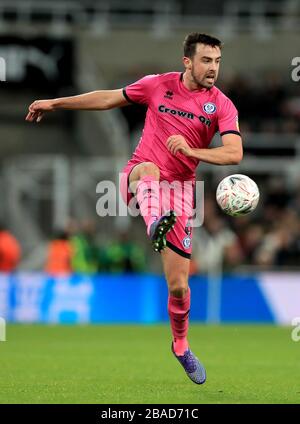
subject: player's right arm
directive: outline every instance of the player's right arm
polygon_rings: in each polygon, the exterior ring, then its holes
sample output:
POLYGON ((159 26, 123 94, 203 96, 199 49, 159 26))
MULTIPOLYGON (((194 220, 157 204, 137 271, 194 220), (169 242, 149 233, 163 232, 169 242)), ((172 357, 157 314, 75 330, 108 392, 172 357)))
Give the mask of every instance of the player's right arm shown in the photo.
POLYGON ((106 110, 127 105, 130 103, 128 101, 124 96, 122 89, 117 89, 115 90, 100 90, 74 96, 44 100, 36 100, 30 105, 28 113, 25 119, 30 122, 39 122, 42 118, 45 112, 50 112, 62 109, 67 110, 106 110))

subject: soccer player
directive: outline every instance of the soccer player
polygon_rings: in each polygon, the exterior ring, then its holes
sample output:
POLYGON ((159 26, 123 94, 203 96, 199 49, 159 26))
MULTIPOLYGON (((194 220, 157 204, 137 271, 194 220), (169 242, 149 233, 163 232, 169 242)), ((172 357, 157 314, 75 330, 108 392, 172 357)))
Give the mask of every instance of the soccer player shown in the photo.
POLYGON ((199 33, 190 33, 184 41, 183 73, 173 72, 157 75, 148 75, 122 89, 96 91, 76 96, 46 100, 37 100, 30 105, 26 120, 40 122, 45 112, 61 109, 80 110, 104 110, 136 103, 145 104, 148 108, 142 137, 132 157, 123 170, 124 177, 121 187, 127 202, 135 195, 154 250, 160 252, 169 293, 168 308, 173 338, 171 347, 174 354, 191 380, 199 385, 206 381, 206 373, 204 367, 190 349, 187 338, 191 295, 188 284, 189 264, 192 248, 192 223, 189 214, 193 204, 193 194, 191 189, 184 193, 184 198, 178 198, 179 190, 175 195, 174 208, 167 212, 164 207, 164 191, 160 186, 160 181, 175 182, 195 182, 195 169, 201 161, 217 165, 238 164, 242 159, 243 153, 242 142, 239 130, 237 110, 231 101, 215 85, 219 71, 222 46, 220 40, 208 35, 199 33), (207 148, 217 130, 221 134, 222 146, 214 148, 207 148), (185 205, 183 213, 176 214, 176 201, 185 205))

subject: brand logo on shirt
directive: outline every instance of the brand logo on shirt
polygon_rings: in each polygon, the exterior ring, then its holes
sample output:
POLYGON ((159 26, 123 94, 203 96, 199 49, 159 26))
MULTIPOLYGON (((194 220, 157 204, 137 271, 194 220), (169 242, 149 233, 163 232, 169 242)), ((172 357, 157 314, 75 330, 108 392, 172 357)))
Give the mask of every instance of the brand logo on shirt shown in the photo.
POLYGON ((176 115, 180 117, 189 119, 193 120, 196 117, 204 124, 208 126, 208 128, 211 124, 211 120, 202 115, 198 116, 198 117, 194 115, 194 114, 190 112, 172 109, 169 108, 164 105, 159 105, 158 110, 163 113, 167 113, 171 114, 175 116, 176 115))
POLYGON ((167 90, 165 94, 164 98, 173 99, 173 92, 169 90, 167 90))
POLYGON ((217 109, 215 104, 210 102, 203 104, 203 110, 208 114, 213 114, 216 110, 217 109))

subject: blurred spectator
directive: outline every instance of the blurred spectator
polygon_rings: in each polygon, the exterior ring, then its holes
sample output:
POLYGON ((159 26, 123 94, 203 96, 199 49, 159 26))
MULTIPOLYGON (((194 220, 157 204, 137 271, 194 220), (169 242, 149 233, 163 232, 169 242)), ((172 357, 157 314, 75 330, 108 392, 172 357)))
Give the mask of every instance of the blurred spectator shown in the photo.
POLYGON ((267 233, 261 245, 257 250, 255 256, 255 262, 259 265, 264 267, 288 265, 289 266, 298 263, 300 256, 300 221, 295 211, 287 209, 281 211, 283 219, 274 222, 273 228, 267 233))
MULTIPOLYGON (((257 183, 260 189, 261 199, 257 209, 249 215, 237 217, 230 217, 222 213, 218 207, 215 198, 211 195, 216 187, 216 182, 211 176, 204 173, 200 178, 205 180, 208 195, 205 200, 205 218, 203 227, 194 229, 193 242, 193 256, 191 261, 190 274, 205 272, 215 267, 228 271, 238 268, 243 265, 269 269, 280 267, 300 267, 300 182, 294 181, 292 185, 290 181, 280 176, 254 175, 249 174, 257 183)), ((66 233, 71 234, 69 243, 67 234, 62 234, 52 241, 49 248, 46 270, 51 273, 68 273, 72 272, 92 274, 101 271, 122 273, 127 272, 143 272, 147 269, 145 253, 141 246, 130 240, 129 233, 112 234, 111 239, 115 240, 100 248, 95 241, 95 223, 89 219, 82 222, 80 230, 77 222, 73 220, 68 223, 66 233)))
MULTIPOLYGON (((282 177, 268 177, 256 175, 253 177, 260 187, 261 197, 257 210, 247 216, 230 217, 222 213, 217 206, 215 199, 208 196, 205 200, 205 217, 203 227, 194 229, 193 246, 193 257, 191 263, 191 274, 199 272, 206 272, 212 269, 226 270, 237 269, 242 265, 255 266, 264 269, 270 269, 280 267, 300 267, 300 184, 294 188, 282 177)), ((211 188, 213 184, 211 180, 207 185, 211 188)), ((208 182, 210 180, 202 176, 208 182)))
POLYGON ((260 125, 259 130, 269 132, 276 133, 280 131, 280 127, 282 124, 281 120, 284 114, 283 105, 287 97, 287 93, 279 74, 275 72, 269 72, 265 77, 263 86, 261 90, 260 96, 259 109, 256 102, 256 108, 260 116, 260 111, 263 111, 263 119, 260 125))
POLYGON ((273 177, 269 180, 268 185, 268 189, 266 198, 265 202, 265 206, 272 206, 278 209, 281 209, 287 206, 290 200, 290 195, 287 189, 286 184, 286 183, 283 177, 273 177))
POLYGON ((20 245, 16 238, 6 229, 4 225, 0 223, 0 272, 10 272, 15 270, 20 261, 21 257, 21 250, 20 245))
MULTIPOLYGON (((265 268, 288 266, 299 266, 300 262, 300 224, 297 191, 294 193, 284 179, 280 177, 272 177, 268 179, 263 178, 259 184, 261 191, 261 200, 257 211, 244 217, 234 218, 230 219, 232 227, 239 239, 244 253, 244 264, 253 265, 265 268)), ((255 178, 257 182, 259 178, 257 175, 255 178)))
POLYGON ((243 256, 241 247, 237 236, 236 235, 219 215, 216 209, 214 200, 209 198, 205 198, 204 225, 199 229, 194 229, 193 240, 193 257, 191 269, 192 273, 212 271, 212 269, 221 267, 226 270, 231 270, 242 262, 243 256))
POLYGON ((257 108, 257 99, 255 89, 252 84, 250 80, 244 76, 240 75, 236 75, 228 84, 228 89, 227 87, 226 93, 233 102, 237 108, 239 112, 239 118, 241 126, 245 120, 253 127, 257 126, 258 113, 257 108))
POLYGON ((243 253, 244 257, 244 263, 249 264, 255 263, 255 253, 261 245, 264 238, 264 230, 261 224, 257 222, 253 222, 248 224, 241 232, 239 238, 243 253))
POLYGON ((56 235, 54 239, 49 243, 46 262, 45 267, 45 272, 51 275, 56 276, 67 275, 72 272, 71 261, 72 263, 72 247, 70 242, 66 231, 59 231, 56 235))
POLYGON ((105 247, 103 254, 102 260, 104 264, 106 270, 110 272, 122 273, 131 272, 144 272, 146 268, 146 261, 145 254, 142 248, 132 241, 131 241, 127 232, 122 232, 119 236, 118 240, 105 247))
POLYGON ((91 219, 86 219, 81 223, 81 227, 78 233, 71 236, 71 242, 73 250, 72 262, 72 266, 73 272, 78 273, 94 274, 99 271, 99 249, 95 241, 95 237, 96 231, 95 222, 91 219))

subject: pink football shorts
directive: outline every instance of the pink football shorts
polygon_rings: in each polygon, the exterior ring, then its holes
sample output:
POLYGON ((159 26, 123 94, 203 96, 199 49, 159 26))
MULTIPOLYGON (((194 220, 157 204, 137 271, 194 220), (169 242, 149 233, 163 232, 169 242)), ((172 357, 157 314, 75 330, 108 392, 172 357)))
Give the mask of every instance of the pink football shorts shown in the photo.
MULTIPOLYGON (((186 258, 190 259, 192 250, 192 237, 193 227, 192 222, 194 203, 194 188, 195 184, 193 180, 187 181, 183 181, 175 180, 169 175, 161 171, 160 178, 160 195, 162 215, 170 210, 174 210, 177 216, 177 220, 174 228, 167 235, 167 246, 180 255, 186 258)), ((122 171, 120 182, 120 190, 122 198, 130 209, 134 204, 135 209, 138 207, 133 194, 130 190, 129 185, 129 176, 132 170, 139 162, 129 161, 122 171)))

